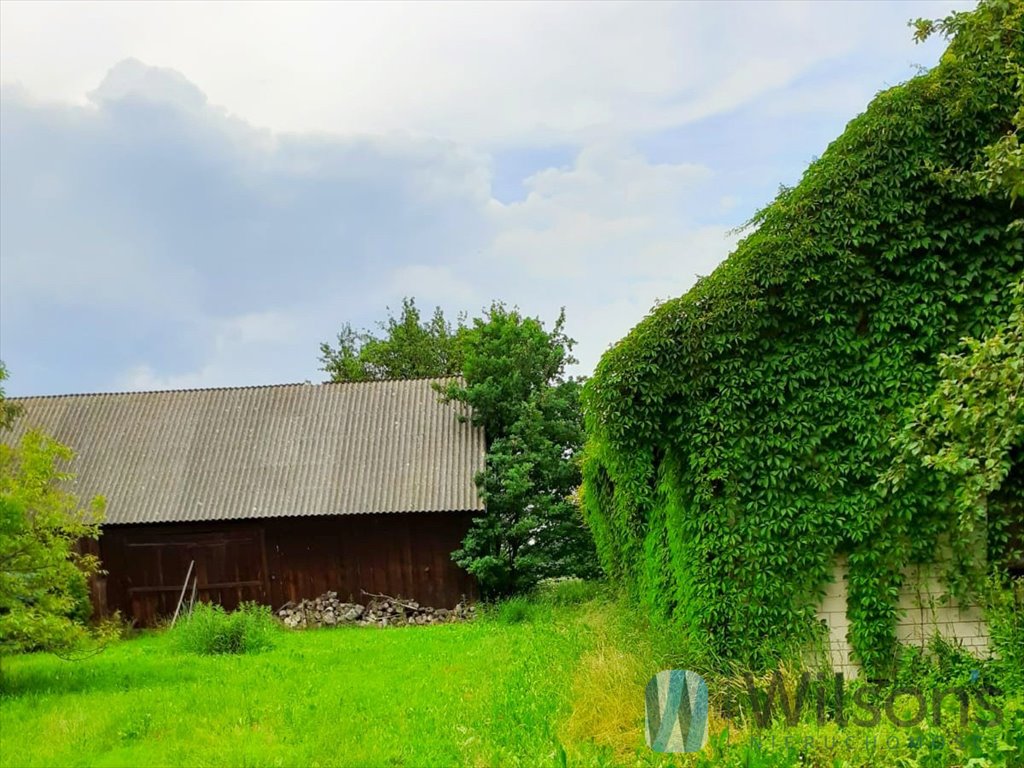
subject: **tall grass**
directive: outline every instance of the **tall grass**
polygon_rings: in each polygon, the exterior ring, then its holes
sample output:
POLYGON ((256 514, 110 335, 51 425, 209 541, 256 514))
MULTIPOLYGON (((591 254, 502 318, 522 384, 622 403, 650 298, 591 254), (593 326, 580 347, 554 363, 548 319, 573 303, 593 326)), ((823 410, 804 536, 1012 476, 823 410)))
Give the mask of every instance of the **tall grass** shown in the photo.
POLYGON ((280 631, 278 625, 269 608, 253 603, 244 603, 235 611, 228 613, 221 606, 198 603, 191 613, 174 626, 171 635, 176 646, 182 650, 199 655, 242 654, 257 653, 271 649, 274 645, 274 637, 280 631))
POLYGON ((571 578, 547 580, 540 583, 535 591, 534 600, 539 603, 545 604, 555 607, 564 607, 581 605, 597 598, 611 594, 610 587, 603 582, 571 578))
MULTIPOLYGON (((587 617, 593 639, 581 655, 572 680, 572 709, 558 731, 567 749, 567 763, 663 766, 812 766, 938 768, 957 765, 1024 768, 1024 688, 1015 683, 1021 668, 1011 671, 1003 659, 977 659, 956 645, 937 638, 924 649, 904 649, 895 679, 882 690, 882 698, 910 684, 923 689, 930 704, 933 691, 961 685, 982 686, 1002 713, 1002 723, 989 727, 978 720, 988 713, 975 711, 967 728, 960 727, 957 698, 945 698, 941 728, 933 727, 930 714, 918 728, 898 728, 885 715, 875 727, 841 726, 833 720, 836 712, 832 698, 826 700, 826 723, 819 725, 813 697, 795 726, 787 723, 777 705, 771 723, 762 728, 752 710, 745 670, 709 655, 683 635, 653 626, 642 614, 619 601, 591 602, 592 613, 587 617), (701 753, 680 756, 658 755, 647 749, 643 736, 644 704, 640 691, 658 671, 675 668, 691 669, 705 676, 710 691, 709 746, 701 753)), ((795 648, 777 667, 790 701, 794 702, 807 659, 795 648)), ((1006 638, 1013 641, 1020 614, 1012 611, 1003 613, 1006 638)), ((774 671, 752 676, 754 686, 763 693, 772 685, 774 671)), ((896 708, 902 717, 913 716, 914 702, 904 695, 896 708)), ((859 683, 854 681, 847 690, 847 708, 859 683)))

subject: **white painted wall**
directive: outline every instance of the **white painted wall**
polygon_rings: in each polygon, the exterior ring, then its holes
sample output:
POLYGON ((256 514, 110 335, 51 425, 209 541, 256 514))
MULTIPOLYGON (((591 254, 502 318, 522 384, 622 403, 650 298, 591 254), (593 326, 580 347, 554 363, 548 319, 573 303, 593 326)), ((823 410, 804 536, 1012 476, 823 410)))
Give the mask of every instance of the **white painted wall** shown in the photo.
MULTIPOLYGON (((898 606, 903 614, 897 626, 897 639, 906 644, 924 646, 937 632, 945 638, 960 643, 969 651, 981 656, 988 648, 988 635, 980 608, 973 606, 961 606, 954 600, 944 603, 942 599, 944 588, 938 575, 939 565, 908 567, 898 606)), ((829 585, 818 611, 818 616, 828 627, 826 652, 834 670, 852 678, 858 673, 856 665, 851 659, 851 652, 847 637, 849 622, 846 614, 848 565, 845 557, 840 557, 835 565, 833 581, 829 585)))

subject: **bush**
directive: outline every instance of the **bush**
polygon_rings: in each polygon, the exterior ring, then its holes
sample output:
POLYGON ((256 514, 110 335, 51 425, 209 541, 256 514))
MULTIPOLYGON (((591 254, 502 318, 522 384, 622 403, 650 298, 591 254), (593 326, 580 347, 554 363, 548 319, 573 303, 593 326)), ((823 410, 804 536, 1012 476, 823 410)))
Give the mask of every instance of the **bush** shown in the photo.
POLYGON ((202 655, 256 653, 273 648, 273 637, 278 627, 269 607, 251 603, 243 603, 235 612, 227 613, 222 606, 199 603, 195 607, 191 615, 178 623, 172 631, 178 646, 184 651, 202 655))
MULTIPOLYGON (((75 456, 71 449, 38 431, 29 431, 14 445, 0 444, 0 653, 46 650, 67 654, 81 649, 93 639, 86 625, 90 612, 88 577, 99 569, 99 559, 79 550, 79 541, 98 538, 104 507, 102 496, 83 507, 75 496, 65 490, 74 477, 63 469, 75 456)), ((5 373, 0 366, 0 384, 5 373)), ((3 402, 3 392, 0 386, 0 406, 3 402)))
POLYGON ((995 655, 992 663, 996 668, 1006 691, 1024 691, 1024 577, 1005 580, 994 576, 988 584, 985 597, 985 614, 989 630, 991 645, 995 655))

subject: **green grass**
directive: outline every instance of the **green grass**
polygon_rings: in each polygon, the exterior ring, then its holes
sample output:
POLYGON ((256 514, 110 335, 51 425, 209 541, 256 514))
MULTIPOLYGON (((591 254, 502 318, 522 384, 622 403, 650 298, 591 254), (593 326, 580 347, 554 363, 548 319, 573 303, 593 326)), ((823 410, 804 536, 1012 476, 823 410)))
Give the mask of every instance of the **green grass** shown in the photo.
POLYGON ((66 662, 46 654, 32 654, 3 660, 3 691, 0 700, 0 766, 289 766, 550 765, 558 763, 559 746, 555 729, 569 708, 568 684, 589 632, 578 618, 556 623, 549 616, 507 624, 496 618, 465 624, 379 630, 358 628, 278 633, 272 650, 249 656, 194 656, 178 649, 169 634, 150 634, 118 643, 86 661, 66 662))
MULTIPOLYGON (((701 662, 679 657, 680 641, 669 634, 653 632, 642 615, 586 585, 569 583, 546 587, 530 600, 517 599, 486 610, 471 623, 386 629, 352 628, 297 632, 276 629, 256 653, 205 655, 188 651, 180 632, 147 633, 82 661, 66 662, 46 653, 4 658, 0 675, 0 768, 43 766, 589 766, 835 768, 971 766, 975 768, 1024 768, 1024 694, 1011 685, 999 702, 1005 717, 998 728, 957 728, 956 700, 943 728, 898 729, 884 721, 873 729, 815 724, 811 705, 799 725, 789 726, 779 720, 763 731, 740 719, 727 722, 717 708, 710 717, 711 744, 701 755, 658 755, 645 748, 643 686, 655 671, 701 662), (958 742, 971 734, 983 738, 975 745, 958 742)), ((930 660, 922 656, 905 667, 913 682, 926 686, 963 683, 977 664, 947 649, 930 660)), ((746 684, 723 673, 707 677, 714 701, 746 684)))
POLYGON ((226 612, 221 606, 199 603, 192 612, 175 625, 170 634, 176 647, 187 652, 203 655, 259 653, 273 648, 275 636, 280 634, 277 621, 273 616, 270 607, 251 603, 244 603, 234 612, 226 612))

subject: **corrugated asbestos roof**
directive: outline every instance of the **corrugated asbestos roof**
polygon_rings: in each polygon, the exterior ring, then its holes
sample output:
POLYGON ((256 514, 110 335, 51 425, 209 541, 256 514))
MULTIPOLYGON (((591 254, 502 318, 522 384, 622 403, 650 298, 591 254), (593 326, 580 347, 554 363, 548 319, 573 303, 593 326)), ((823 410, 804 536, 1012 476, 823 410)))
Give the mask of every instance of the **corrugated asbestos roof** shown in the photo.
POLYGON ((415 380, 14 398, 25 410, 6 441, 15 441, 27 428, 38 427, 76 450, 74 491, 82 501, 100 493, 107 498, 107 523, 137 523, 394 512, 482 510, 473 479, 484 464, 485 446, 483 431, 457 418, 468 413, 458 404, 441 404, 430 380, 415 380))

